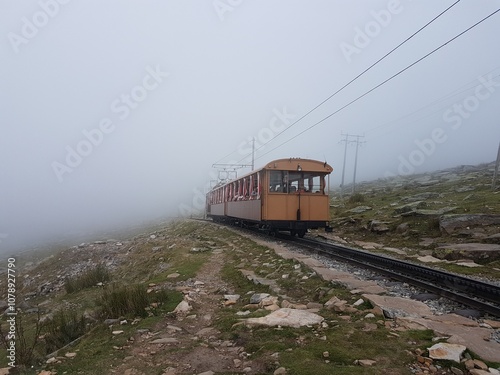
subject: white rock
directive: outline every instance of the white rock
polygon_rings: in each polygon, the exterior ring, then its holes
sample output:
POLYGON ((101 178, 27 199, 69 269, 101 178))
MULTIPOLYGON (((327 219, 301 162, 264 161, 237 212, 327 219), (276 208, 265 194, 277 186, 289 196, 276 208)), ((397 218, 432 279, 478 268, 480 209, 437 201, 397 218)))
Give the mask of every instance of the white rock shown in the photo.
POLYGON ((352 305, 355 306, 359 306, 364 303, 364 300, 360 298, 361 299, 359 299, 352 305))
POLYGON ((177 305, 173 312, 176 314, 184 314, 190 311, 192 308, 187 301, 183 300, 177 305))
POLYGON ((428 347, 429 353, 429 357, 433 359, 448 360, 452 360, 458 363, 460 363, 461 354, 466 350, 466 346, 457 344, 443 343, 438 343, 429 348, 428 347))
POLYGON ((316 314, 307 311, 287 308, 281 308, 264 317, 256 318, 249 318, 243 321, 247 325, 255 325, 278 326, 285 326, 297 328, 302 326, 320 324, 324 319, 324 318, 316 314))

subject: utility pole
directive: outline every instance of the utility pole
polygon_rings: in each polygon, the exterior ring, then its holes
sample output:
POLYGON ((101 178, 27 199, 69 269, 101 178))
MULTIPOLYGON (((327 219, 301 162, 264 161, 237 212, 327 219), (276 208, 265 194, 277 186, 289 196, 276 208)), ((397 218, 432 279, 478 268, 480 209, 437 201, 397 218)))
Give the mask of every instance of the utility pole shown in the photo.
POLYGON ((357 168, 358 152, 359 145, 360 141, 359 139, 365 136, 362 136, 357 135, 353 137, 356 137, 356 146, 355 161, 353 179, 352 194, 356 193, 355 192, 356 173, 357 168))
POLYGON ((492 189, 495 190, 496 188, 496 179, 497 179, 500 162, 500 142, 499 145, 497 156, 494 173, 492 184, 492 189))
POLYGON ((341 143, 345 142, 344 154, 343 163, 342 173, 341 182, 340 189, 341 187, 340 193, 341 199, 343 195, 344 183, 345 170, 346 158, 347 151, 348 139, 349 135, 347 134, 343 134, 342 132, 341 136, 342 134, 345 138, 341 140, 341 143))
POLYGON ((350 143, 356 143, 356 149, 354 165, 354 171, 353 182, 352 193, 356 192, 355 191, 355 184, 357 167, 358 153, 359 144, 364 142, 359 140, 365 136, 348 134, 340 133, 343 137, 340 143, 345 143, 343 164, 341 182, 341 191, 340 195, 343 196, 344 189, 345 173, 346 158, 347 150, 347 145, 350 143))
POLYGON ((255 136, 252 140, 252 157, 251 168, 252 172, 254 170, 255 150, 255 136))

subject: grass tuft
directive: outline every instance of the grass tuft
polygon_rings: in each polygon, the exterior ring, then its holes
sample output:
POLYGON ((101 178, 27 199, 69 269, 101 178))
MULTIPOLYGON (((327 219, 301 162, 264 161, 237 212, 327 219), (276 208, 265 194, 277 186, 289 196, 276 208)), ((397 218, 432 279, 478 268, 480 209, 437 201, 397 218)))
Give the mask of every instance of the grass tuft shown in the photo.
POLYGON ((99 283, 103 283, 110 280, 110 273, 108 269, 102 264, 98 264, 93 268, 86 271, 80 276, 67 278, 64 286, 67 293, 74 293, 83 289, 95 286, 99 283))
POLYGON ((97 302, 101 309, 99 315, 104 318, 117 318, 122 316, 133 317, 144 317, 148 315, 146 309, 149 305, 149 300, 145 286, 141 284, 118 287, 116 284, 104 289, 100 297, 97 302))
POLYGON ((85 334, 87 330, 87 325, 83 316, 79 314, 74 310, 59 310, 52 318, 44 324, 44 328, 45 332, 44 337, 46 354, 52 353, 68 344, 85 334))

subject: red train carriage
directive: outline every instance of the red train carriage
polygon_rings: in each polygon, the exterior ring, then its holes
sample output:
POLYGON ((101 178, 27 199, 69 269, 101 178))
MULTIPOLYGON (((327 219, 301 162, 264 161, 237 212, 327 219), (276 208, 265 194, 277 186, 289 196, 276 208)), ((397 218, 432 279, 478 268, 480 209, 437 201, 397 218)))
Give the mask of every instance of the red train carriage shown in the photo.
POLYGON ((325 162, 306 159, 292 158, 272 161, 262 168, 232 181, 215 186, 207 195, 206 208, 207 216, 217 221, 224 221, 258 226, 270 231, 285 230, 302 237, 309 228, 324 228, 329 232, 329 213, 328 178, 333 169, 325 162))

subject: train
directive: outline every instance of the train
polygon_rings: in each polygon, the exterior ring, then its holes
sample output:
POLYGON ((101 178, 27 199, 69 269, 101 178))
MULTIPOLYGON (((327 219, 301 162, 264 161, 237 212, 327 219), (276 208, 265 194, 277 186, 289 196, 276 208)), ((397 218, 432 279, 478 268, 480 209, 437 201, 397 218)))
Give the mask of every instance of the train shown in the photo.
POLYGON ((331 232, 328 188, 329 184, 329 178, 333 168, 325 162, 310 159, 292 158, 271 161, 261 168, 230 181, 220 182, 209 191, 206 196, 206 216, 214 221, 236 224, 242 226, 253 226, 266 231, 270 234, 275 234, 279 231, 289 231, 292 236, 303 237, 309 229, 324 228, 326 232, 331 232))

